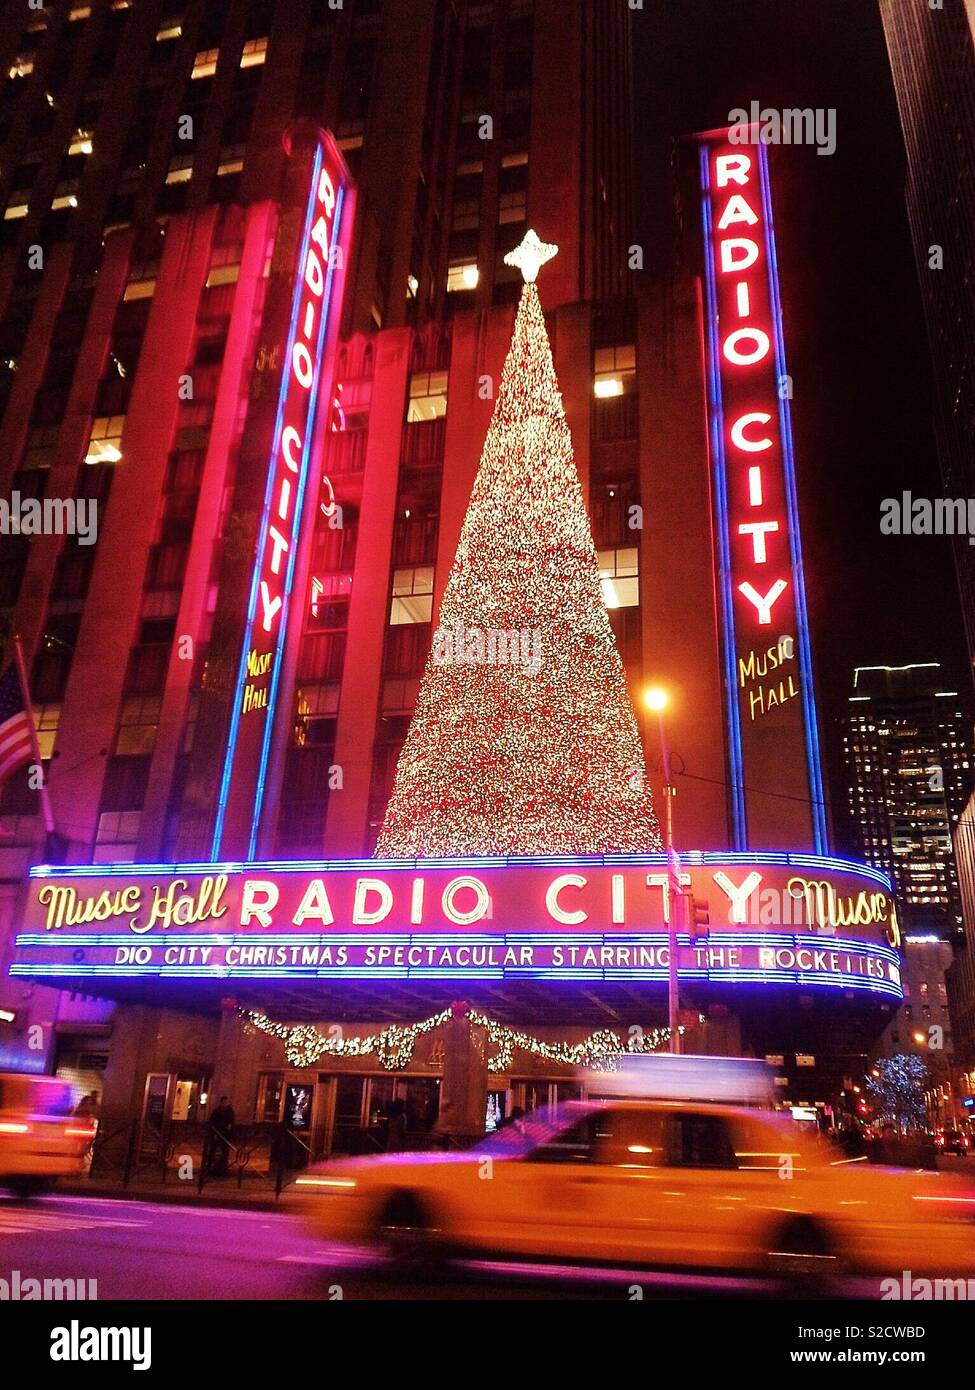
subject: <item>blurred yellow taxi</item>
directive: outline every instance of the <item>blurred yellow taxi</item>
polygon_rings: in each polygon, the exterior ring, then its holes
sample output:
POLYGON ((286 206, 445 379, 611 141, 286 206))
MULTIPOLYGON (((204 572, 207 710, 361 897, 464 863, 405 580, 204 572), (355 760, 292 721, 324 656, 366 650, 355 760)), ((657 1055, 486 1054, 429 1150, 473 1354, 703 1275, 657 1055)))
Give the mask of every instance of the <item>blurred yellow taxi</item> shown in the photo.
POLYGON ((33 1195, 50 1187, 58 1176, 70 1176, 84 1172, 86 1151, 97 1133, 94 1120, 74 1117, 72 1111, 73 1096, 71 1086, 55 1078, 0 1072, 0 1187, 5 1186, 19 1196, 33 1195))
POLYGON ((801 1134, 789 1115, 738 1105, 623 1098, 575 1102, 512 1124, 464 1152, 408 1154, 324 1162, 298 1178, 299 1190, 312 1196, 307 1213, 318 1233, 333 1241, 375 1245, 394 1257, 467 1254, 556 1258, 567 1261, 762 1272, 786 1280, 856 1273, 899 1276, 902 1270, 949 1275, 975 1270, 975 1189, 944 1174, 880 1168, 845 1159, 816 1135, 801 1134))

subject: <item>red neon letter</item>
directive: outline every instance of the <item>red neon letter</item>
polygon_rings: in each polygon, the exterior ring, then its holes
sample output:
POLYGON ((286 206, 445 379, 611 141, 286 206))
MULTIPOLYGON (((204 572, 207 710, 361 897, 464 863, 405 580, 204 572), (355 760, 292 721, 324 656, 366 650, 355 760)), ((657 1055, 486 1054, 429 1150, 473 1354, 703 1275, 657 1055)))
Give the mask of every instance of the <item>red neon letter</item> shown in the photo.
POLYGON ((759 250, 758 244, 750 238, 730 238, 722 240, 719 244, 719 250, 720 268, 722 272, 747 269, 758 260, 759 250), (736 260, 735 255, 740 250, 742 254, 736 260))
POLYGON ((751 365, 762 360, 770 351, 770 341, 768 336, 763 330, 755 328, 740 328, 728 335, 723 344, 723 351, 726 358, 735 365, 751 365), (753 351, 741 351, 737 345, 740 340, 752 341, 755 345, 753 351))
POLYGON ((756 563, 763 563, 767 562, 766 534, 779 531, 779 522, 772 521, 770 522, 742 523, 738 526, 739 535, 751 534, 753 543, 753 557, 756 563))
POLYGON ((733 182, 741 186, 746 185, 749 181, 747 174, 751 167, 751 158, 740 153, 731 155, 717 155, 715 162, 717 187, 724 187, 733 182))
POLYGON ((723 230, 735 223, 743 222, 749 225, 755 225, 759 219, 741 193, 731 195, 717 224, 719 230, 723 230))
POLYGON ((733 424, 730 432, 731 440, 735 447, 745 452, 760 452, 772 447, 772 441, 770 437, 764 435, 761 439, 749 440, 745 434, 745 429, 754 422, 761 424, 768 424, 772 417, 768 412, 755 411, 740 416, 733 424))
POLYGON ((738 586, 739 590, 757 609, 759 624, 766 625, 771 624, 771 610, 776 601, 786 589, 787 585, 784 580, 778 579, 763 598, 747 580, 738 586))

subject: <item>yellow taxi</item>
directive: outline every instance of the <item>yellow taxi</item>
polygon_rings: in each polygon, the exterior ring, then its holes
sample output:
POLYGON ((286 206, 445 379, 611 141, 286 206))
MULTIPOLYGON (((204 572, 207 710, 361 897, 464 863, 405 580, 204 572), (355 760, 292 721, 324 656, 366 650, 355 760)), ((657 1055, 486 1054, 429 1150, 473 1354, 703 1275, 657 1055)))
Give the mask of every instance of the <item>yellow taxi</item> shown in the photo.
POLYGON ((856 1273, 899 1276, 903 1270, 944 1275, 975 1272, 975 1190, 944 1174, 880 1168, 845 1159, 816 1135, 801 1134, 790 1115, 741 1105, 621 1098, 566 1103, 554 1111, 517 1121, 464 1152, 403 1154, 324 1162, 298 1178, 299 1191, 314 1195, 307 1212, 318 1233, 335 1242, 377 1245, 394 1258, 455 1254, 502 1255, 690 1269, 752 1270, 785 1279, 856 1273))
POLYGON ((0 1187, 5 1186, 19 1196, 29 1196, 50 1188, 58 1176, 71 1176, 84 1172, 86 1151, 97 1133, 94 1120, 74 1117, 72 1110, 73 1098, 71 1086, 55 1078, 11 1073, 0 1073, 0 1187))

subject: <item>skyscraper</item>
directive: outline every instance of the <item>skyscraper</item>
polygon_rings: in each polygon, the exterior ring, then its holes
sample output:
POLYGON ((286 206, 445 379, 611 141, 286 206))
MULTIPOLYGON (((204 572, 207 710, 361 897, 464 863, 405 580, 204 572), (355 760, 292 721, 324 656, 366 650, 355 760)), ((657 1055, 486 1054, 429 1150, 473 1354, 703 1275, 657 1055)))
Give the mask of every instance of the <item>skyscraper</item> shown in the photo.
MULTIPOLYGON (((975 497, 975 9, 970 0, 947 0, 933 5, 921 0, 879 0, 907 154, 906 198, 932 361, 936 432, 945 496, 955 498, 975 497)), ((964 534, 955 540, 955 555, 970 658, 975 665, 975 551, 964 534)))
POLYGON ((959 691, 944 689, 938 662, 898 667, 856 667, 843 736, 849 822, 856 847, 865 860, 885 870, 894 879, 903 933, 936 935, 950 941, 960 937, 962 916, 951 838, 972 781, 973 758, 971 729, 959 691))

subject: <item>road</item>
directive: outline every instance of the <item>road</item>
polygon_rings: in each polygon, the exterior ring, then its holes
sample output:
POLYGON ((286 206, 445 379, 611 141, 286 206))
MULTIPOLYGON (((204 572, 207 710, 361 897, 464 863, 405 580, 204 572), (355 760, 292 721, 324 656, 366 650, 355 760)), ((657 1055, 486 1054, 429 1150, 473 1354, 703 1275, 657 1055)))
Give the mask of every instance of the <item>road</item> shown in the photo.
MULTIPOLYGON (((0 1198, 0 1279, 10 1282, 17 1270, 22 1285, 25 1278, 96 1280, 99 1300, 382 1299, 564 1299, 749 1298, 768 1296, 770 1290, 753 1281, 628 1271, 582 1270, 525 1264, 467 1262, 451 1271, 449 1278, 399 1283, 373 1259, 352 1250, 323 1246, 294 1214, 184 1206, 139 1201, 53 1196, 27 1204, 0 1198)), ((850 1288, 850 1295, 870 1296, 875 1290, 850 1288)))

